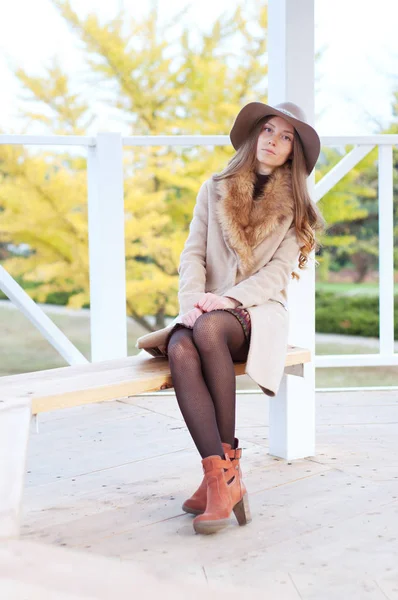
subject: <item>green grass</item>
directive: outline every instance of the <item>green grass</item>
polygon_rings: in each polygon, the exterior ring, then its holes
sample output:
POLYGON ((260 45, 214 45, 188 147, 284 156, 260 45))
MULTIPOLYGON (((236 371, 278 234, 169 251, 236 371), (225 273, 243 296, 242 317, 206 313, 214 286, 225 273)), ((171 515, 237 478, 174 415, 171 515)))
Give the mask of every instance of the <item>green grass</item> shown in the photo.
POLYGON ((355 387, 371 387, 398 386, 398 367, 389 367, 363 367, 327 368, 316 370, 316 388, 322 388, 355 387))
MULTIPOLYGON (((25 317, 18 311, 0 307, 0 327, 1 353, 0 376, 65 366, 66 363, 25 317)), ((316 369, 316 387, 342 387, 398 385, 398 367, 380 367, 368 368, 348 368, 316 369)), ((89 360, 90 357, 89 317, 52 314, 51 318, 89 360)), ((377 352, 377 347, 373 349, 359 344, 322 344, 317 345, 317 354, 346 354, 369 353, 377 352)), ((141 327, 133 323, 128 323, 128 346, 129 356, 137 353, 135 346, 136 338, 144 332, 141 327)), ((238 389, 256 389, 256 385, 245 375, 237 380, 238 389)))
MULTIPOLYGON (((385 386, 398 386, 398 367, 392 366, 387 366, 383 367, 345 367, 316 369, 316 388, 342 387, 385 386)), ((340 344, 335 343, 316 343, 316 355, 358 354, 374 354, 378 353, 378 344, 376 343, 374 348, 367 345, 355 344, 340 344)))
MULTIPOLYGON (((1 353, 0 376, 67 366, 66 362, 51 345, 47 342, 30 322, 19 311, 0 307, 0 329, 1 353)), ((53 314, 50 317, 53 321, 67 336, 82 353, 90 360, 90 330, 88 317, 53 314)), ((128 323, 128 351, 130 356, 139 352, 135 347, 136 338, 145 333, 142 327, 135 324, 128 323)))

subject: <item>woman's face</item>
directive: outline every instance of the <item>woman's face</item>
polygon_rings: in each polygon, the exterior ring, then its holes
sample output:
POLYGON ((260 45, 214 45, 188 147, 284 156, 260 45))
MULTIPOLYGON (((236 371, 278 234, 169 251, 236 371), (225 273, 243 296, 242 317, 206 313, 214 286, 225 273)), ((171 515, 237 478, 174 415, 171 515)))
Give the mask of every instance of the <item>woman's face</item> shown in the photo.
POLYGON ((258 138, 257 147, 257 172, 264 174, 270 174, 275 168, 284 164, 289 157, 293 149, 294 127, 284 119, 278 116, 274 116, 264 124, 258 138))

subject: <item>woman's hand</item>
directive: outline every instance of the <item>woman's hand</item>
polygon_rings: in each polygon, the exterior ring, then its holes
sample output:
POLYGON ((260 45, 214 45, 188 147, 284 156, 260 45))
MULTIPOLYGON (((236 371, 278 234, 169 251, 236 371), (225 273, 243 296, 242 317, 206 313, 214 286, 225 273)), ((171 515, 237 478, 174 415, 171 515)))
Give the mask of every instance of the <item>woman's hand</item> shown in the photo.
POLYGON ((199 317, 203 314, 203 311, 199 308, 194 308, 189 311, 189 312, 182 315, 181 320, 182 324, 188 327, 193 328, 194 324, 199 317))
POLYGON ((195 306, 196 307, 204 312, 209 312, 216 309, 235 308, 240 305, 240 302, 232 298, 224 296, 219 296, 212 293, 204 293, 199 299, 195 306))

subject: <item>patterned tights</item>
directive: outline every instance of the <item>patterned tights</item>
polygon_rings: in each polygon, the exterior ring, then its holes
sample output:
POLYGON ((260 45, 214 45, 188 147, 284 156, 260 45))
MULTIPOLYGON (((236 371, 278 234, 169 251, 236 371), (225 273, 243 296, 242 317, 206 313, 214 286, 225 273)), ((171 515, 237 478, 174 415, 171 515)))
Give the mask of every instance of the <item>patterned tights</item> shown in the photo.
POLYGON ((222 442, 234 445, 235 426, 236 383, 233 362, 246 362, 249 346, 241 325, 235 316, 225 310, 206 312, 198 318, 193 328, 180 327, 173 332, 169 340, 167 350, 174 387, 181 412, 196 446, 202 458, 212 455, 223 455, 222 442))

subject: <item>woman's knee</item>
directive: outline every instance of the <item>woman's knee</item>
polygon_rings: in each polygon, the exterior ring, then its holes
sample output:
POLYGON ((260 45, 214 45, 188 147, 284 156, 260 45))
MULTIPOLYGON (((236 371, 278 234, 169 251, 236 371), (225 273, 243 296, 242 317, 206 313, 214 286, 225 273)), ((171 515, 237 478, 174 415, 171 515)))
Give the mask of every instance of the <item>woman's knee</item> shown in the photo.
POLYGON ((167 351, 168 357, 170 361, 176 361, 187 360, 195 354, 197 355, 197 351, 193 342, 192 335, 192 330, 178 329, 172 336, 168 344, 167 351))
POLYGON ((202 351, 210 351, 216 348, 218 343, 222 342, 225 338, 225 329, 223 316, 224 316, 222 312, 212 311, 211 312, 202 314, 195 323, 193 329, 193 340, 196 346, 202 351))

